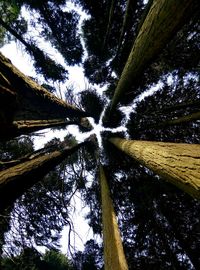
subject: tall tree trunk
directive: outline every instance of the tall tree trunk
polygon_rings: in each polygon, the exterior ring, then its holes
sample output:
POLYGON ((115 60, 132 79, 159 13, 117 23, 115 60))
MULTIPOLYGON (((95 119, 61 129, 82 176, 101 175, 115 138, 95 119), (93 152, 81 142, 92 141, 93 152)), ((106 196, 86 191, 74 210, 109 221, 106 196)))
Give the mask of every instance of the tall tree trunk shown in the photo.
POLYGON ((181 124, 184 123, 192 122, 198 120, 200 120, 200 111, 198 112, 192 113, 188 115, 183 116, 178 118, 166 121, 160 124, 156 125, 158 127, 164 127, 168 126, 181 124))
POLYGON ((178 259, 177 255, 172 248, 173 247, 173 243, 172 245, 174 239, 170 239, 170 241, 167 236, 168 234, 168 233, 165 226, 166 226, 156 210, 154 205, 152 203, 152 206, 148 208, 148 211, 152 218, 151 217, 153 225, 158 233, 159 235, 159 237, 162 241, 164 245, 164 248, 167 254, 167 257, 170 259, 171 263, 170 269, 178 270, 182 270, 186 269, 185 267, 181 265, 180 261, 178 259))
POLYGON ((77 122, 79 121, 67 121, 63 119, 53 119, 51 120, 32 120, 18 121, 14 121, 10 124, 12 125, 4 125, 4 127, 0 134, 0 140, 6 140, 11 139, 17 136, 24 134, 29 134, 33 132, 35 132, 42 129, 57 127, 64 127, 68 125, 79 125, 81 124, 77 122))
POLYGON ((31 51, 32 51, 32 49, 29 43, 26 42, 22 37, 23 36, 21 36, 12 28, 4 21, 0 18, 0 25, 1 25, 10 33, 18 40, 26 47, 31 51))
POLYGON ((198 8, 198 4, 196 0, 154 0, 152 5, 150 9, 135 41, 126 64, 122 73, 114 94, 112 101, 111 108, 111 112, 119 101, 120 97, 126 92, 130 91, 132 85, 137 82, 146 67, 160 52, 170 40, 173 36, 184 24, 192 15, 196 8, 198 8))
POLYGON ((122 43, 126 28, 126 27, 128 20, 128 19, 130 15, 130 11, 132 3, 135 2, 136 4, 136 0, 132 1, 133 0, 127 0, 125 13, 124 15, 123 22, 121 30, 119 39, 118 44, 118 46, 116 56, 117 57, 119 53, 122 43))
POLYGON ((123 270, 128 269, 128 267, 124 253, 122 243, 115 213, 108 186, 104 171, 102 166, 100 166, 100 184, 101 188, 102 208, 103 231, 104 253, 104 258, 105 270, 123 270))
POLYGON ((32 186, 41 179, 51 170, 70 155, 80 148, 88 142, 84 142, 79 144, 72 147, 64 147, 62 150, 46 151, 47 152, 40 155, 33 155, 27 158, 29 159, 0 172, 0 204, 2 209, 3 204, 4 208, 11 204, 16 198, 23 194, 23 192, 32 186))
POLYGON ((102 53, 104 49, 109 38, 111 30, 112 23, 114 14, 114 10, 116 2, 116 0, 111 0, 110 8, 109 13, 108 22, 106 31, 105 36, 102 47, 102 53))
POLYGON ((200 269, 200 264, 199 253, 197 249, 195 250, 189 245, 188 244, 187 240, 185 240, 179 229, 177 227, 174 221, 174 217, 169 210, 170 209, 164 209, 163 207, 159 208, 159 209, 168 222, 171 229, 174 234, 174 236, 178 241, 179 246, 181 247, 188 257, 196 270, 200 269))
POLYGON ((64 120, 67 117, 83 117, 88 116, 86 113, 67 103, 59 99, 45 89, 39 85, 34 81, 19 71, 7 58, 0 54, 0 120, 0 125, 6 125, 11 126, 13 121, 24 120, 53 120, 59 118, 64 120))
POLYGON ((180 103, 173 105, 164 107, 160 110, 152 111, 150 109, 149 113, 152 114, 163 114, 163 112, 170 112, 179 110, 187 108, 194 108, 199 107, 200 103, 200 100, 198 99, 194 100, 193 100, 186 103, 180 103))
POLYGON ((196 144, 171 143, 163 142, 143 141, 127 140, 119 138, 112 138, 108 140, 121 150, 132 157, 145 166, 153 171, 157 174, 165 178, 170 182, 186 192, 195 198, 200 199, 200 145, 196 144))
POLYGON ((162 128, 166 127, 171 126, 182 124, 192 122, 199 120, 200 120, 200 112, 196 112, 194 113, 193 113, 177 118, 171 120, 167 120, 167 121, 150 125, 146 124, 145 126, 140 129, 140 131, 149 129, 154 128, 162 128))

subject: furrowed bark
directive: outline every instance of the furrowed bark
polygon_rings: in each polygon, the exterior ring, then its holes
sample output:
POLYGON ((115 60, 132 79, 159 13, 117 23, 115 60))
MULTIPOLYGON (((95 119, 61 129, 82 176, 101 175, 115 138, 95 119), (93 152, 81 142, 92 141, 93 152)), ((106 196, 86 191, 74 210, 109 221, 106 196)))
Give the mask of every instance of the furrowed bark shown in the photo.
POLYGON ((135 41, 126 64, 122 73, 114 94, 111 105, 111 111, 115 108, 120 99, 123 94, 128 92, 133 84, 138 82, 138 80, 145 68, 161 51, 171 39, 173 36, 184 24, 193 14, 198 5, 196 0, 154 0, 152 5, 150 9, 135 41))
POLYGON ((84 117, 88 116, 85 112, 80 110, 73 106, 59 99, 55 96, 39 85, 34 81, 22 73, 13 65, 9 59, 0 54, 0 100, 2 96, 4 100, 4 108, 1 107, 0 114, 1 117, 0 122, 7 123, 5 122, 11 123, 11 118, 13 122, 14 121, 23 120, 47 120, 61 118, 63 119, 67 117, 84 117))
POLYGON ((100 183, 101 189, 102 209, 103 231, 104 254, 104 258, 105 270, 109 270, 113 269, 118 270, 123 270, 128 269, 128 267, 124 253, 120 233, 117 222, 117 219, 114 210, 113 204, 110 195, 109 189, 103 168, 104 167, 100 166, 100 183))
POLYGON ((169 143, 165 142, 142 141, 128 140, 117 138, 112 138, 108 140, 121 150, 157 174, 165 178, 165 179, 192 196, 197 199, 200 199, 200 145, 196 144, 169 143))
POLYGON ((88 142, 84 142, 79 144, 72 147, 66 147, 61 150, 56 150, 49 152, 44 153, 31 157, 27 160, 0 172, 0 204, 6 207, 11 203, 25 191, 39 181, 51 170, 70 155, 80 148, 88 142))

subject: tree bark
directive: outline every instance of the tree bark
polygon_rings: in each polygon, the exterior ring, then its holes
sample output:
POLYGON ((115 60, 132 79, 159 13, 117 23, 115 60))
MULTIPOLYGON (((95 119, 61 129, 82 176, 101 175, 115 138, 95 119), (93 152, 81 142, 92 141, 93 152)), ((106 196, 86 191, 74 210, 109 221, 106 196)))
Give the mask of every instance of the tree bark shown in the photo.
POLYGON ((12 65, 11 61, 9 60, 0 53, 0 106, 1 104, 0 113, 0 122, 1 126, 6 125, 11 126, 13 121, 24 120, 53 120, 58 118, 63 120, 67 117, 84 117, 88 116, 85 112, 80 110, 73 106, 59 99, 45 89, 39 85, 34 81, 19 71, 16 67, 12 65))
POLYGON ((114 210, 113 204, 110 195, 109 189, 103 168, 104 167, 100 166, 100 183, 101 189, 102 209, 103 231, 104 254, 104 258, 105 270, 123 270, 128 269, 128 267, 123 249, 122 242, 119 229, 117 223, 117 219, 114 210))
POLYGON ((37 155, 33 155, 28 158, 29 159, 0 172, 0 205, 6 207, 11 204, 14 200, 25 192, 29 188, 39 181, 51 170, 70 155, 80 148, 88 142, 84 142, 79 144, 72 147, 65 147, 61 150, 48 151, 44 153, 37 155))
POLYGON ((36 131, 48 128, 60 127, 64 127, 68 125, 82 125, 76 121, 67 121, 63 119, 54 119, 50 120, 32 120, 18 121, 14 121, 10 124, 12 125, 5 125, 0 134, 0 140, 5 140, 12 139, 23 134, 29 134, 36 131))
POLYGON ((200 200, 200 145, 196 144, 168 143, 164 142, 142 141, 127 140, 118 138, 112 138, 108 140, 121 150, 132 157, 145 166, 181 189, 195 198, 200 200))
POLYGON ((198 8, 198 4, 196 0, 154 0, 152 5, 150 9, 135 41, 126 64, 122 73, 114 94, 111 105, 111 111, 115 108, 121 97, 124 93, 128 92, 133 84, 136 83, 147 65, 156 57, 165 46, 169 42, 173 36, 184 24, 192 15, 196 8, 198 8))

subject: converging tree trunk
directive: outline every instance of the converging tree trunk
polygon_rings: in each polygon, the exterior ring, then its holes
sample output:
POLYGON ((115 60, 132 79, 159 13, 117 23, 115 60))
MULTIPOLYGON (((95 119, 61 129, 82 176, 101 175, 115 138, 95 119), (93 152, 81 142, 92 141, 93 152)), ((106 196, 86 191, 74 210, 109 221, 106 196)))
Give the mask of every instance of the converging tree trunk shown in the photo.
POLYGON ((195 144, 169 143, 165 142, 143 141, 127 140, 119 138, 112 138, 108 140, 121 150, 141 163, 145 166, 153 171, 157 174, 165 178, 170 182, 186 192, 195 198, 200 199, 200 145, 195 144))
POLYGON ((49 128, 61 127, 61 128, 66 126, 69 125, 75 125, 79 124, 75 121, 69 121, 61 119, 53 119, 51 120, 30 120, 18 121, 14 121, 9 125, 11 126, 6 126, 6 128, 3 128, 0 134, 0 140, 6 140, 11 139, 17 136, 24 134, 29 134, 36 131, 49 128))
POLYGON ((136 83, 147 65, 155 58, 166 45, 177 31, 181 28, 184 24, 192 15, 198 5, 197 1, 193 0, 154 0, 150 9, 136 39, 134 43, 126 64, 122 73, 120 79, 118 83, 113 97, 111 107, 111 111, 116 106, 120 99, 123 94, 128 92, 133 84, 136 83))
POLYGON ((118 43, 117 54, 116 52, 117 57, 120 50, 123 39, 125 33, 126 27, 128 20, 128 19, 130 15, 130 8, 132 3, 135 2, 136 4, 136 0, 135 1, 129 0, 127 0, 125 14, 123 20, 123 22, 121 30, 119 39, 118 43))
POLYGON ((104 254, 104 258, 105 270, 123 270, 128 269, 128 267, 124 253, 121 238, 113 205, 110 195, 109 189, 104 171, 102 166, 100 166, 100 184, 101 188, 102 208, 103 231, 104 254))
POLYGON ((169 225, 171 229, 174 234, 174 236, 178 242, 179 245, 183 250, 186 254, 189 259, 193 265, 195 270, 200 268, 200 261, 198 249, 197 246, 194 250, 194 247, 192 245, 188 245, 187 238, 186 239, 182 233, 181 235, 181 233, 175 222, 174 217, 168 209, 163 209, 163 207, 162 206, 160 210, 163 215, 169 224, 169 225))
POLYGON ((72 147, 65 147, 61 150, 48 151, 48 150, 44 153, 38 155, 34 155, 34 154, 24 161, 0 172, 0 204, 6 207, 25 191, 39 181, 51 170, 70 155, 80 148, 82 146, 88 144, 87 140, 86 142, 76 145, 72 147))
POLYGON ((163 127, 167 126, 176 125, 184 123, 192 122, 195 121, 200 120, 200 111, 198 112, 192 113, 178 118, 166 121, 157 125, 157 127, 163 127))
POLYGON ((54 120, 58 118, 64 121, 66 117, 83 117, 88 116, 85 112, 80 110, 73 106, 59 99, 55 96, 39 85, 34 81, 19 71, 7 58, 0 54, 0 125, 4 127, 4 130, 9 129, 11 130, 13 125, 13 121, 26 120, 54 120))
POLYGON ((109 38, 111 30, 112 22, 114 14, 114 10, 116 2, 114 1, 116 0, 111 0, 110 10, 109 11, 109 15, 107 27, 104 40, 103 41, 102 51, 103 51, 109 38))

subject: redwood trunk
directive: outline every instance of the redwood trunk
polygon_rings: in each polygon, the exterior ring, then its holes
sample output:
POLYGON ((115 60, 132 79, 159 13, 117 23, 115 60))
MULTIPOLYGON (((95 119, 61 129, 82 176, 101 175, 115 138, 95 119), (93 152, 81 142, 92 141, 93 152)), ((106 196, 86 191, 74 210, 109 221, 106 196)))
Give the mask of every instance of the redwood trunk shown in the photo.
POLYGON ((198 144, 167 143, 167 142, 140 141, 128 140, 117 138, 111 138, 110 141, 117 147, 121 150, 135 159, 139 162, 153 171, 157 174, 165 178, 170 182, 186 192, 195 198, 200 199, 200 145, 198 144))
POLYGON ((68 121, 61 119, 55 119, 53 120, 35 120, 15 121, 13 122, 9 125, 5 125, 0 134, 0 140, 6 140, 11 139, 15 137, 23 134, 27 134, 38 131, 43 129, 57 127, 64 127, 68 125, 77 125, 78 123, 74 121, 68 121))
POLYGON ((86 113, 67 103, 59 99, 55 96, 39 85, 34 81, 19 71, 16 67, 12 65, 11 61, 5 57, 0 53, 0 101, 1 105, 0 114, 0 124, 5 123, 10 124, 14 121, 23 120, 50 120, 59 118, 64 119, 67 117, 83 117, 88 116, 86 113))
POLYGON ((117 219, 115 213, 112 201, 110 195, 109 189, 103 168, 104 167, 100 166, 100 183, 101 187, 102 209, 103 231, 104 254, 104 258, 105 270, 126 270, 129 268, 128 267, 124 253, 120 233, 117 223, 117 219))
POLYGON ((115 91, 111 106, 111 110, 116 106, 124 92, 125 93, 131 90, 132 85, 138 81, 138 79, 142 74, 145 68, 161 51, 171 39, 173 36, 184 24, 193 14, 198 6, 197 1, 193 0, 154 0, 152 5, 142 25, 138 35, 134 43, 128 59, 121 76, 115 91))
POLYGON ((162 127, 174 125, 178 125, 179 124, 191 122, 195 121, 200 120, 200 111, 198 112, 192 113, 188 115, 183 116, 175 119, 169 120, 165 122, 160 124, 159 126, 159 124, 156 126, 162 127))
POLYGON ((87 142, 81 143, 72 147, 66 147, 61 150, 57 150, 45 153, 31 157, 27 160, 0 172, 0 198, 1 210, 2 206, 6 207, 11 203, 25 191, 39 181, 51 170, 70 155, 77 150, 83 145, 87 142))

